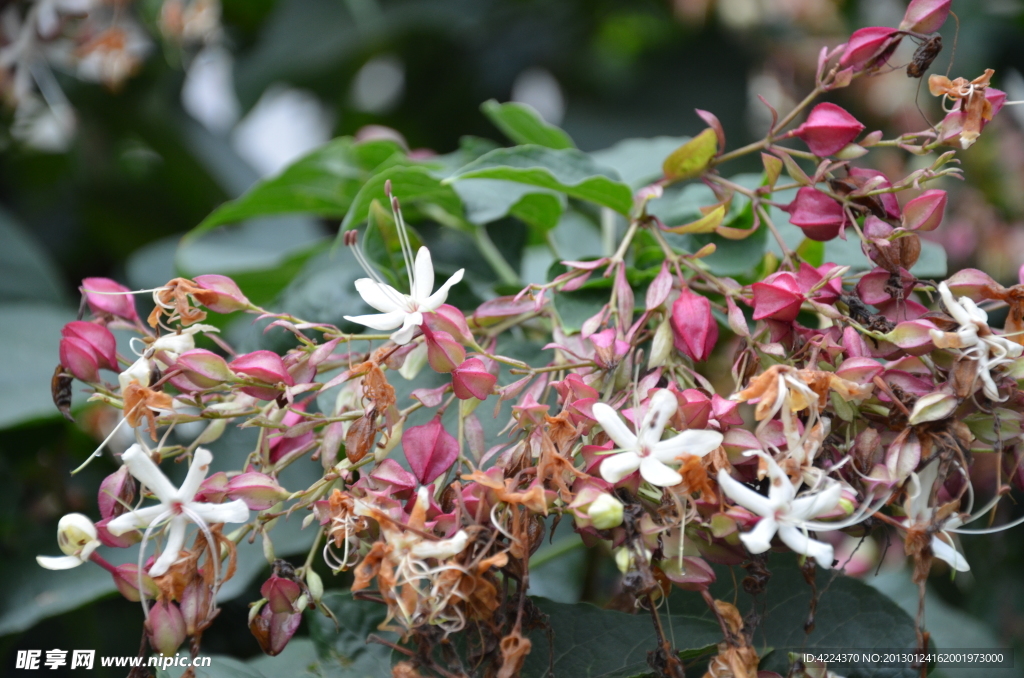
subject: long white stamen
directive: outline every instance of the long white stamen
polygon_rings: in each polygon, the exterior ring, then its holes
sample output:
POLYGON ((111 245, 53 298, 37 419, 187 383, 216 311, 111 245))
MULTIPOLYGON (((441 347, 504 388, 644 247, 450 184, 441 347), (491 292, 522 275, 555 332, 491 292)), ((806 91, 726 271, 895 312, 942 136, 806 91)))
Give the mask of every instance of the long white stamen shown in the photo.
POLYGON ((406 265, 407 273, 410 285, 410 295, 414 288, 415 278, 414 259, 410 242, 409 241, 405 222, 397 198, 391 197, 393 215, 395 220, 396 229, 402 249, 403 255, 406 265))
MULTIPOLYGON (((82 470, 95 458, 101 455, 103 449, 107 445, 127 419, 127 417, 122 417, 118 423, 90 456, 78 467, 71 472, 71 475, 75 475, 82 470)), ((138 403, 129 414, 139 407, 138 406, 143 403, 138 403)))
POLYGON ((172 515, 172 511, 168 510, 161 514, 149 524, 144 534, 141 542, 139 548, 137 564, 137 583, 145 620, 148 621, 149 617, 144 586, 144 570, 145 548, 155 528, 164 520, 172 515))

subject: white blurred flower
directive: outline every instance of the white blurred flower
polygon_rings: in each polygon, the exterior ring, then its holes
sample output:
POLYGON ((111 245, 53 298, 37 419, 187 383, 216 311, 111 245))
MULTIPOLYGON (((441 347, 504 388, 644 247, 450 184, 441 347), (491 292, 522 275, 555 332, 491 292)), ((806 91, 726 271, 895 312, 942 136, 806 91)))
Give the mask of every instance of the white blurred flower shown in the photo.
POLYGON ((255 106, 235 129, 232 135, 232 143, 238 154, 263 176, 273 175, 297 159, 329 140, 332 126, 331 117, 321 102, 312 93, 276 85, 266 90, 255 106))
POLYGON ((659 389, 650 399, 647 410, 635 434, 625 425, 615 410, 605 403, 593 404, 593 416, 620 450, 606 457, 600 465, 601 476, 610 483, 616 483, 638 469, 643 479, 655 486, 670 487, 682 482, 682 476, 666 464, 678 463, 680 454, 704 456, 720 446, 723 439, 721 432, 707 430, 688 430, 666 440, 661 440, 665 426, 677 409, 678 403, 674 394, 666 389, 659 389))
POLYGON ((74 568, 86 562, 100 544, 97 535, 97 531, 92 521, 84 515, 79 513, 71 513, 62 517, 58 524, 58 543, 61 549, 66 555, 61 557, 43 556, 36 556, 37 563, 42 567, 52 570, 61 570, 74 568))
POLYGON ((211 131, 217 133, 226 133, 237 122, 239 115, 239 103, 235 95, 232 72, 233 64, 232 56, 228 50, 220 46, 206 47, 197 54, 188 70, 181 94, 183 106, 188 113, 211 131))

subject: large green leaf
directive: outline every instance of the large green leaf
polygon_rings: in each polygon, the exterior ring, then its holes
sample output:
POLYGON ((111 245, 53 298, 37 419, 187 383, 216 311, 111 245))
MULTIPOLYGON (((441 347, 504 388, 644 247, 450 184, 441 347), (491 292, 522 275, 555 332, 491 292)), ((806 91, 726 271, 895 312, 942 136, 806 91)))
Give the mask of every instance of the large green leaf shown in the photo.
POLYGON ((565 149, 576 147, 571 138, 562 130, 544 121, 536 110, 525 104, 511 102, 502 104, 493 99, 481 104, 481 110, 509 139, 518 144, 534 144, 554 149, 565 149))
POLYGON ((340 628, 336 629, 333 623, 318 612, 309 612, 306 617, 312 638, 320 658, 321 674, 327 678, 379 678, 391 674, 391 650, 386 646, 366 642, 367 636, 373 632, 394 641, 396 635, 376 630, 384 620, 387 611, 384 605, 366 601, 355 600, 348 590, 325 592, 323 602, 331 609, 338 621, 340 628))
POLYGON ((453 188, 440 180, 426 167, 418 166, 395 166, 387 169, 372 176, 359 190, 355 196, 342 222, 339 235, 368 219, 370 204, 375 200, 386 206, 389 202, 385 190, 385 182, 390 181, 393 195, 398 198, 403 208, 407 205, 434 205, 447 214, 461 218, 462 210, 461 201, 453 188))
POLYGON ((663 177, 662 164, 667 156, 679 147, 689 141, 689 137, 678 137, 658 136, 660 137, 626 139, 608 148, 590 154, 599 164, 616 170, 623 180, 635 190, 663 177))
MULTIPOLYGON (((75 319, 75 314, 70 310, 52 305, 25 302, 0 304, 0 342, 9 357, 0 373, 0 428, 6 428, 32 419, 59 416, 50 394, 50 382, 53 372, 59 361, 59 344, 63 325, 75 319)), ((81 402, 81 393, 75 396, 81 402)))
POLYGON ((474 178, 499 179, 550 189, 612 209, 627 216, 632 206, 632 190, 622 182, 615 171, 597 164, 590 156, 574 149, 563 149, 557 150, 535 145, 524 145, 512 148, 494 150, 461 169, 445 182, 450 182, 474 178))
POLYGON ((529 215, 530 223, 536 222, 546 224, 548 228, 554 227, 562 213, 565 200, 563 194, 523 184, 491 179, 471 179, 456 182, 452 186, 463 202, 466 219, 475 224, 481 225, 493 222, 512 214, 519 216, 525 212, 524 205, 528 203, 531 211, 529 215), (546 202, 538 202, 537 196, 542 196, 546 202))
POLYGON ((341 217, 347 212, 361 185, 373 170, 395 156, 404 158, 396 142, 380 140, 357 143, 349 137, 342 137, 331 142, 295 162, 277 176, 260 182, 240 197, 220 206, 185 237, 193 238, 220 225, 237 222, 254 217, 288 213, 307 213, 325 216, 341 217))

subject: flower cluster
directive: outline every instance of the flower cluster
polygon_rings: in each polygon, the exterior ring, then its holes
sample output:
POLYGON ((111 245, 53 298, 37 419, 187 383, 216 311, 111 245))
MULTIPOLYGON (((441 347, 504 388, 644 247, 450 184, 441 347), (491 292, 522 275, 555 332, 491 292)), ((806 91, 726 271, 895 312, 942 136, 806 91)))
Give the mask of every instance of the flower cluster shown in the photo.
MULTIPOLYGON (((957 172, 950 151, 903 179, 851 163, 879 145, 925 155, 943 145, 968 147, 999 107, 987 75, 974 81, 930 81, 954 107, 937 127, 885 141, 836 104, 818 103, 795 125, 815 96, 775 121, 763 141, 740 151, 762 151, 764 181, 753 190, 720 175, 719 166, 737 155, 690 142, 666 159, 665 177, 637 192, 628 228, 615 253, 589 261, 564 261, 554 280, 486 301, 470 314, 445 302, 465 273, 459 268, 435 291, 432 255, 405 222, 398 200, 385 182, 401 271, 377 269, 352 231, 342 236, 366 274, 354 287, 374 313, 344 317, 381 334, 349 334, 336 327, 258 308, 228 277, 210 275, 172 281, 153 292, 155 310, 143 322, 128 290, 105 278, 82 281, 89 317, 64 328, 57 379, 77 378, 121 411, 137 442, 116 458, 123 466, 102 484, 97 525, 77 513, 61 521, 59 540, 64 557, 39 559, 56 570, 91 561, 109 568, 126 597, 143 602, 151 645, 171 653, 189 636, 197 641, 215 613, 215 590, 234 571, 235 543, 258 536, 274 561, 269 532, 298 513, 316 535, 306 563, 297 568, 279 560, 250 616, 250 627, 267 653, 280 653, 297 627, 303 609, 322 606, 323 583, 312 566, 318 553, 332 572, 353 571, 352 594, 387 606, 385 627, 398 632, 415 669, 445 675, 517 675, 530 648, 529 558, 544 540, 547 517, 569 520, 585 545, 605 550, 622 571, 622 595, 654 612, 673 587, 700 592, 727 633, 708 675, 743 675, 758 659, 736 609, 708 594, 719 564, 762 563, 767 551, 793 551, 811 568, 843 568, 838 547, 875 529, 900 539, 921 583, 938 560, 959 571, 970 569, 954 540, 1020 481, 1024 361, 1024 284, 1007 287, 972 269, 937 283, 914 276, 923 233, 941 226, 948 193, 926 185, 957 172), (738 241, 763 228, 777 237, 782 258, 768 257, 746 277, 717 276, 705 260, 714 247, 687 252, 675 235, 700 232, 738 241), (253 313, 295 339, 289 351, 237 353, 206 321, 209 314, 253 313), (674 184, 700 176, 719 198, 691 225, 665 225, 648 206, 674 184), (258 427, 261 435, 242 468, 218 470, 212 447, 229 422, 258 427), (591 289, 608 295, 578 327, 568 322, 552 299, 578 290, 603 272, 591 289), (502 340, 512 331, 546 339, 541 365, 505 355, 502 340), (818 242, 855 237, 867 259, 859 265, 823 262, 818 242), (283 489, 279 474, 293 463, 322 471, 311 487, 283 489), (100 542, 113 549, 138 545, 138 564, 114 568, 95 551, 100 542), (197 420, 208 423, 194 443, 171 445, 160 431, 197 420), (988 454, 1015 471, 995 478, 971 464, 977 454, 988 454), (173 486, 159 464, 173 458, 191 463, 180 487, 173 486), (811 245, 792 250, 780 233, 783 226, 801 230, 811 245), (119 352, 111 328, 134 332, 131 358, 119 352), (991 327, 986 308, 1010 306, 1006 329, 991 327), (436 648, 439 639, 462 632, 462 653, 436 648), (483 420, 497 419, 502 433, 488 441, 483 420), (772 207, 789 214, 789 225, 772 222, 772 207), (747 226, 723 220, 729 212, 748 215, 747 226)), ((847 86, 854 78, 879 74, 901 39, 925 40, 945 21, 950 1, 913 0, 901 26, 861 29, 844 46, 822 53, 814 96, 847 86)), ((666 675, 681 675, 674 653, 665 650, 657 667, 666 675)), ((702 111, 712 128, 702 139, 725 139, 718 120, 702 111)))

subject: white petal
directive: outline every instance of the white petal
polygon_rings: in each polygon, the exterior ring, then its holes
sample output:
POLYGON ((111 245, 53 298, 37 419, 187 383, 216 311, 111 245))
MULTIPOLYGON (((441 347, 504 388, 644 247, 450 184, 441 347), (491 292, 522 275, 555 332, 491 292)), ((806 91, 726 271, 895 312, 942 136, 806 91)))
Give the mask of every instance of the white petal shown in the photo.
POLYGON ((833 482, 826 488, 818 492, 796 498, 792 501, 788 516, 795 520, 802 521, 810 520, 833 510, 838 504, 841 498, 842 486, 837 482, 833 482))
POLYGON ((414 557, 421 558, 426 558, 447 559, 459 554, 464 550, 468 542, 468 535, 464 530, 460 530, 450 538, 438 541, 424 540, 417 543, 411 548, 411 553, 414 557))
POLYGON ((151 567, 148 574, 154 577, 163 575, 180 557, 180 553, 185 541, 187 525, 187 520, 184 516, 178 515, 170 521, 167 537, 167 542, 163 551, 151 567))
POLYGON ((449 289, 462 280, 464 273, 464 269, 459 269, 435 292, 422 301, 418 300, 420 304, 420 310, 427 312, 432 312, 445 303, 449 289))
POLYGON ((642 447, 649 448, 660 440, 667 422, 676 411, 678 404, 675 396, 666 389, 658 389, 649 401, 647 410, 638 429, 638 438, 642 447))
POLYGON ((171 333, 162 336, 153 343, 150 347, 155 351, 166 351, 176 354, 180 354, 195 348, 194 332, 183 332, 181 333, 171 333))
POLYGON ((683 478, 679 473, 669 467, 661 461, 651 456, 642 459, 640 465, 640 472, 642 477, 650 484, 661 487, 671 487, 682 482, 683 478))
POLYGON ((69 556, 52 557, 54 556, 36 556, 37 564, 46 569, 53 570, 64 570, 73 568, 83 564, 83 560, 76 556, 67 555, 69 556))
POLYGON ((933 536, 930 545, 934 556, 944 561, 958 571, 965 572, 970 570, 969 564, 963 556, 952 546, 948 544, 937 536, 933 536))
POLYGON ((826 569, 831 568, 834 557, 833 547, 829 544, 812 539, 802 530, 797 526, 786 524, 780 524, 778 530, 780 539, 795 552, 808 556, 817 561, 818 565, 826 569))
POLYGON ((663 461, 671 461, 684 453, 700 457, 704 456, 720 446, 724 438, 722 434, 716 431, 706 430, 687 430, 671 438, 658 442, 653 446, 652 455, 663 461))
POLYGON ((973 321, 988 325, 988 318, 987 314, 983 309, 979 308, 973 300, 968 297, 961 297, 959 301, 960 304, 971 318, 973 321))
POLYGON ((158 520, 163 515, 170 515, 168 508, 163 505, 154 505, 129 512, 115 518, 106 525, 107 529, 113 536, 119 536, 130 531, 147 527, 158 520))
POLYGON ((118 375, 119 383, 122 393, 131 385, 132 381, 137 381, 140 385, 148 387, 149 385, 151 372, 149 360, 141 356, 138 360, 118 375))
POLYGON ((417 302, 424 302, 429 298, 433 289, 434 279, 434 272, 430 253, 426 247, 419 247, 414 264, 414 274, 412 278, 411 289, 411 295, 417 302))
POLYGON ((212 461, 212 453, 208 450, 204 448, 198 448, 194 454, 193 459, 188 471, 185 479, 178 491, 178 500, 185 503, 191 502, 203 481, 206 477, 209 470, 209 466, 212 461))
POLYGON ((423 324, 423 315, 419 312, 406 314, 402 327, 391 335, 390 339, 399 345, 404 345, 409 343, 415 333, 416 328, 423 324))
POLYGON ((379 314, 372 314, 356 316, 344 316, 345 320, 381 331, 386 331, 394 329, 402 325, 406 318, 408 313, 402 310, 379 314))
POLYGON ((637 438, 623 422, 615 410, 605 403, 599 403, 592 405, 592 412, 594 417, 606 433, 620 449, 636 451, 637 445, 637 438))
POLYGON ((972 324, 972 319, 966 310, 958 303, 954 300, 951 292, 944 281, 938 285, 941 298, 948 313, 961 325, 968 325, 972 324))
POLYGON ((752 554, 758 554, 767 551, 771 545, 771 541, 775 534, 779 526, 773 517, 763 517, 751 531, 740 534, 740 538, 748 550, 752 554))
POLYGON ((389 313, 400 309, 398 302, 404 296, 389 285, 379 283, 369 278, 361 278, 354 281, 357 291, 366 303, 375 309, 384 313, 389 313))
POLYGON ((601 476, 608 482, 613 484, 618 482, 635 471, 640 467, 641 461, 640 457, 635 452, 629 451, 625 451, 606 456, 601 463, 600 468, 601 476))
POLYGON ((216 523, 238 523, 247 522, 249 515, 249 509, 243 500, 239 499, 227 503, 215 504, 194 502, 187 505, 188 509, 209 524, 216 523))
POLYGON ((796 489, 788 476, 771 456, 762 452, 759 456, 766 460, 768 475, 770 482, 768 493, 769 498, 775 507, 780 507, 792 501, 796 494, 796 489))
POLYGON ((725 469, 719 471, 717 480, 720 487, 727 496, 739 505, 761 516, 772 516, 776 508, 769 498, 760 494, 751 488, 730 476, 725 469))
POLYGON ((175 500, 177 494, 177 490, 143 448, 139 444, 135 444, 123 453, 122 460, 131 474, 144 485, 150 489, 162 503, 168 503, 175 500))

